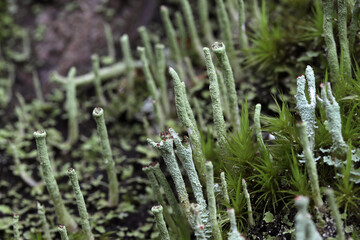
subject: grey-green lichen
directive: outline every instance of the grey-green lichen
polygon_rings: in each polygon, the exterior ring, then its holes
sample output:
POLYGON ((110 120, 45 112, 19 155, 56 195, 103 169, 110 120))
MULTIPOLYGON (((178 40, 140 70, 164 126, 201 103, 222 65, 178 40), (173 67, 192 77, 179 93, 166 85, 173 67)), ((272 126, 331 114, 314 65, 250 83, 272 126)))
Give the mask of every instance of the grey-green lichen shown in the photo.
POLYGON ((117 172, 115 166, 115 162, 114 162, 111 148, 109 140, 106 126, 104 116, 104 112, 101 107, 95 107, 92 114, 96 122, 97 128, 97 132, 101 142, 102 150, 102 155, 103 159, 106 169, 109 181, 109 206, 113 207, 117 205, 119 201, 119 185, 117 177, 117 172))
POLYGON ((299 128, 301 145, 302 145, 306 162, 305 163, 309 176, 312 193, 315 204, 320 209, 323 205, 323 203, 320 192, 318 176, 315 162, 313 157, 313 153, 310 148, 309 141, 306 132, 306 122, 297 124, 298 128, 299 128))
POLYGON ((45 183, 50 196, 50 198, 54 206, 56 214, 58 218, 58 222, 67 226, 70 231, 74 231, 77 229, 77 225, 73 218, 69 214, 62 200, 58 185, 53 173, 50 162, 47 150, 46 143, 46 132, 43 130, 39 130, 33 133, 35 139, 38 153, 38 157, 43 174, 43 180, 45 183))
POLYGON ((316 97, 315 80, 315 76, 313 70, 310 66, 306 67, 305 75, 299 76, 297 79, 297 94, 295 95, 297 103, 296 106, 300 114, 302 121, 306 123, 306 130, 309 140, 310 151, 313 151, 315 142, 315 128, 316 122, 315 117, 316 97), (306 98, 305 89, 306 84, 308 87, 308 93, 310 100, 310 104, 306 98))
POLYGON ((205 61, 207 69, 208 76, 210 84, 209 87, 212 106, 213 112, 213 120, 215 125, 215 129, 217 133, 217 137, 221 148, 225 148, 224 147, 226 141, 225 137, 226 135, 226 131, 224 118, 223 114, 222 107, 220 100, 220 94, 216 71, 214 66, 212 60, 211 54, 209 48, 204 48, 205 61))
POLYGON ((85 234, 85 239, 88 240, 94 240, 94 237, 92 233, 87 210, 84 198, 79 185, 78 178, 76 172, 73 168, 69 168, 71 169, 68 169, 67 174, 69 176, 73 190, 75 194, 75 197, 79 213, 81 219, 81 223, 82 229, 85 234))
POLYGON ((205 165, 206 167, 206 172, 207 186, 206 184, 207 194, 209 207, 210 223, 211 221, 212 234, 215 240, 222 240, 221 232, 219 226, 217 219, 216 202, 216 200, 214 190, 214 182, 213 165, 211 161, 207 161, 205 165))
POLYGON ((50 227, 48 222, 47 221, 44 208, 38 201, 37 203, 38 215, 40 216, 41 224, 42 222, 43 235, 44 239, 49 240, 51 240, 50 227))
POLYGON ((239 113, 238 100, 235 86, 235 82, 233 73, 228 56, 227 57, 225 46, 223 43, 219 42, 215 42, 212 46, 212 51, 214 52, 219 64, 221 72, 222 72, 227 90, 228 95, 228 99, 231 113, 231 120, 232 126, 238 130, 240 130, 240 117, 239 113))
POLYGON ((79 134, 77 115, 78 115, 76 92, 76 85, 74 79, 76 72, 76 68, 72 67, 69 72, 68 75, 68 81, 66 85, 66 107, 68 114, 68 141, 69 145, 73 144, 77 141, 79 134))
POLYGON ((160 233, 161 240, 170 240, 169 232, 168 232, 165 221, 164 222, 163 211, 163 207, 160 205, 156 205, 158 206, 153 206, 151 210, 154 215, 156 223, 160 233))
POLYGON ((324 191, 328 199, 328 203, 332 213, 333 217, 335 221, 337 233, 337 239, 340 240, 345 240, 345 235, 344 230, 343 223, 341 219, 341 214, 340 214, 338 206, 337 206, 334 194, 334 190, 329 188, 328 188, 324 191))
POLYGON ((58 232, 60 233, 61 239, 62 240, 69 240, 67 233, 66 226, 62 225, 59 225, 58 228, 58 232))
POLYGON ((341 159, 345 159, 347 152, 349 148, 343 139, 342 133, 341 116, 340 111, 340 107, 332 93, 331 87, 330 83, 320 85, 321 89, 321 98, 317 98, 321 102, 325 109, 326 116, 328 120, 329 126, 329 130, 331 134, 333 143, 331 149, 332 154, 336 157, 341 159))
POLYGON ((184 83, 180 79, 178 75, 174 69, 169 68, 169 72, 174 82, 174 88, 176 108, 178 117, 183 126, 186 127, 191 141, 191 145, 193 153, 193 159, 201 181, 202 183, 206 183, 205 176, 205 158, 204 154, 202 150, 201 141, 200 135, 197 129, 196 123, 191 120, 193 117, 192 111, 189 107, 190 105, 186 96, 185 87, 184 83))
POLYGON ((237 226, 235 214, 235 210, 232 208, 227 210, 230 222, 230 230, 228 238, 228 240, 245 240, 245 239, 242 234, 240 234, 237 228, 237 226))
POLYGON ((315 224, 314 223, 311 219, 311 215, 308 213, 307 209, 309 202, 309 198, 304 196, 297 196, 295 199, 295 205, 298 210, 298 212, 295 217, 295 236, 296 240, 320 240, 322 239, 316 228, 315 224))
POLYGON ((247 206, 248 214, 248 222, 250 226, 251 227, 255 225, 251 203, 250 195, 247 188, 247 184, 245 179, 242 179, 242 184, 243 190, 245 197, 247 206))

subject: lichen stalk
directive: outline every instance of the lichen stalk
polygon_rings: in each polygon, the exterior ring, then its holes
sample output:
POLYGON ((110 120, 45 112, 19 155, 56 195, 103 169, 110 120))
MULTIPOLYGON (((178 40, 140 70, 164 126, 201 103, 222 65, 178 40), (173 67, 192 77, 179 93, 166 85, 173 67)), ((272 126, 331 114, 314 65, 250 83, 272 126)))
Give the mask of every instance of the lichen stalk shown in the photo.
POLYGON ((154 102, 154 110, 156 119, 159 129, 163 129, 164 127, 164 119, 163 112, 160 101, 159 100, 159 95, 157 91, 154 79, 150 71, 149 64, 148 60, 145 53, 145 49, 142 47, 138 47, 137 50, 140 55, 140 58, 143 65, 143 70, 148 90, 154 102))
POLYGON ((69 240, 66 228, 67 227, 63 225, 59 225, 58 228, 58 229, 59 234, 60 232, 61 240, 69 240))
POLYGON ((333 13, 334 1, 332 0, 323 0, 323 24, 324 38, 327 50, 328 70, 329 68, 330 78, 331 82, 336 82, 338 77, 339 77, 339 66, 338 57, 337 53, 335 40, 334 38, 332 22, 333 22, 333 13))
POLYGON ((211 54, 209 48, 205 48, 203 49, 204 53, 208 76, 210 84, 209 87, 212 105, 213 113, 213 118, 217 135, 218 140, 221 148, 224 149, 226 140, 225 138, 226 134, 225 122, 224 119, 223 112, 221 104, 221 100, 219 88, 216 71, 214 66, 212 60, 211 54))
MULTIPOLYGON (((120 62, 109 66, 101 68, 99 71, 99 76, 102 82, 109 79, 112 79, 121 75, 127 71, 127 67, 126 63, 122 62, 120 62)), ((76 86, 81 86, 89 84, 92 84, 94 81, 94 77, 95 77, 92 71, 91 72, 75 77, 74 80, 76 86)), ((67 84, 68 80, 67 78, 62 76, 58 73, 57 72, 53 72, 50 77, 51 81, 63 84, 67 84)), ((138 68, 142 65, 140 61, 135 61, 134 63, 134 67, 138 68)))
POLYGON ((210 232, 211 227, 207 219, 209 218, 209 214, 207 210, 207 205, 203 195, 202 186, 199 179, 192 157, 192 152, 189 140, 185 136, 183 143, 181 141, 177 133, 171 128, 169 128, 169 132, 175 144, 176 148, 176 154, 180 160, 186 172, 190 182, 196 201, 198 205, 198 209, 200 212, 200 217, 203 221, 205 226, 204 232, 210 232))
POLYGON ((339 40, 340 44, 341 54, 343 58, 343 68, 344 78, 347 79, 351 78, 351 61, 349 49, 349 44, 347 32, 347 5, 348 1, 346 0, 338 0, 338 24, 339 40))
POLYGON ((208 44, 209 44, 213 43, 214 39, 214 37, 212 33, 211 22, 209 18, 209 12, 208 1, 206 0, 199 0, 198 3, 199 15, 202 32, 203 37, 205 38, 208 44))
POLYGON ((168 232, 165 221, 164 222, 163 211, 163 207, 160 205, 156 205, 158 206, 153 206, 151 210, 154 215, 156 223, 160 233, 161 240, 170 240, 169 232, 168 232))
POLYGON ((170 173, 175 185, 176 191, 177 191, 180 202, 183 207, 188 218, 189 219, 190 204, 189 199, 184 180, 181 173, 180 169, 176 160, 175 154, 173 148, 173 139, 167 137, 159 143, 156 143, 150 139, 147 139, 148 143, 155 149, 159 150, 163 159, 164 159, 166 165, 168 170, 170 173))
POLYGON ((181 51, 180 54, 181 56, 185 56, 187 51, 186 52, 187 46, 187 36, 186 31, 184 26, 185 26, 182 14, 179 12, 175 12, 175 18, 176 26, 178 31, 178 35, 180 40, 180 47, 181 51))
MULTIPOLYGON (((158 203, 159 204, 164 207, 166 207, 166 205, 162 195, 160 189, 158 182, 156 179, 153 169, 153 164, 149 164, 151 165, 145 166, 142 169, 142 170, 146 175, 150 182, 151 187, 158 203)), ((155 164, 157 164, 156 162, 155 164)))
MULTIPOLYGON (((126 89, 127 99, 126 97, 127 106, 133 106, 136 101, 134 93, 134 88, 135 68, 135 64, 132 55, 129 40, 129 38, 127 34, 123 34, 120 39, 121 47, 123 55, 123 61, 125 62, 126 66, 126 89)), ((129 113, 129 117, 130 116, 132 112, 130 109, 129 113)))
POLYGON ((76 200, 77 206, 81 220, 81 223, 82 229, 85 234, 85 239, 88 240, 94 240, 94 237, 92 233, 87 210, 84 198, 79 185, 78 178, 76 172, 73 168, 69 168, 71 169, 68 169, 67 174, 69 176, 72 187, 75 194, 75 198, 76 200))
POLYGON ((328 188, 328 189, 325 190, 325 193, 327 196, 330 209, 331 209, 332 215, 335 221, 337 234, 337 239, 340 240, 345 240, 345 235, 344 230, 343 223, 341 219, 341 215, 340 213, 337 205, 336 202, 333 189, 328 188))
POLYGON ((221 232, 218 223, 217 219, 216 206, 216 200, 214 190, 214 181, 213 170, 213 166, 212 162, 208 161, 207 161, 205 165, 206 167, 206 172, 207 186, 206 184, 207 193, 209 208, 210 220, 212 229, 212 233, 215 240, 222 240, 221 232))
POLYGON ((310 66, 307 65, 305 75, 299 76, 297 79, 297 94, 295 95, 297 103, 296 106, 300 114, 302 122, 306 122, 306 130, 309 140, 310 151, 313 151, 315 143, 315 128, 316 122, 315 118, 316 98, 315 78, 313 70, 310 66), (308 93, 310 100, 310 104, 306 97, 305 91, 306 81, 308 88, 308 93))
POLYGON ((235 86, 235 82, 233 73, 228 56, 227 57, 225 46, 223 43, 219 42, 215 42, 212 46, 212 50, 215 54, 216 57, 219 63, 220 68, 224 78, 224 80, 229 98, 229 105, 231 113, 232 113, 231 118, 231 122, 233 127, 239 130, 240 130, 240 117, 239 113, 238 100, 235 86))
POLYGON ((153 170, 157 180, 161 186, 164 190, 165 195, 170 205, 174 212, 175 216, 182 216, 183 214, 180 208, 177 200, 165 176, 160 168, 159 162, 158 164, 157 162, 153 164, 153 170))
POLYGON ((224 200, 225 200, 226 204, 230 205, 230 200, 228 192, 226 179, 225 177, 225 173, 223 172, 220 173, 221 183, 221 188, 224 200))
POLYGON ((245 197, 247 206, 248 214, 248 222, 251 228, 252 227, 255 225, 253 214, 251 203, 250 195, 247 188, 247 184, 245 179, 242 179, 242 184, 243 190, 245 197))
POLYGON ((326 116, 328 120, 329 124, 329 130, 331 134, 333 143, 331 149, 332 154, 335 156, 342 159, 345 159, 349 148, 343 139, 342 134, 341 116, 340 111, 340 107, 332 93, 330 82, 325 85, 323 84, 320 85, 321 89, 321 100, 319 97, 318 99, 323 105, 325 109, 326 116))
POLYGON ((145 49, 146 58, 149 60, 151 70, 154 74, 156 71, 156 65, 154 53, 152 47, 148 33, 146 27, 142 26, 138 28, 138 31, 140 35, 143 45, 145 49))
POLYGON ((105 106, 107 104, 106 101, 105 97, 104 97, 101 85, 101 82, 99 74, 100 65, 99 58, 97 54, 95 54, 91 56, 93 68, 94 78, 94 83, 95 89, 99 103, 100 103, 105 106))
POLYGON ((180 79, 175 70, 169 67, 169 72, 174 82, 174 88, 176 108, 178 117, 183 126, 187 128, 189 136, 191 141, 191 145, 193 153, 193 157, 202 185, 206 182, 205 175, 206 177, 205 170, 205 157, 202 149, 200 136, 197 129, 197 126, 194 126, 189 116, 186 106, 189 106, 188 100, 186 96, 184 83, 180 79))
POLYGON ((217 76, 220 93, 222 106, 223 111, 226 118, 227 119, 230 121, 231 121, 231 117, 229 105, 229 96, 228 96, 226 87, 222 73, 219 71, 217 71, 217 76))
POLYGON ((46 132, 43 130, 39 130, 33 133, 35 139, 38 153, 38 159, 40 162, 40 166, 42 170, 43 180, 45 183, 50 196, 50 198, 54 206, 56 215, 58 218, 58 222, 67 226, 69 231, 73 232, 77 229, 77 225, 73 218, 70 215, 65 207, 60 194, 57 182, 54 176, 51 166, 47 150, 46 143, 46 132))
POLYGON ((172 59, 177 63, 180 63, 181 61, 181 55, 180 50, 182 49, 178 47, 177 36, 176 32, 172 23, 169 15, 169 11, 167 7, 165 6, 161 6, 161 17, 164 24, 165 29, 168 40, 169 45, 170 47, 170 51, 172 59))
POLYGON ((237 226, 235 214, 235 210, 232 208, 231 208, 227 210, 230 222, 230 230, 228 240, 245 240, 245 238, 239 232, 237 228, 237 226))
POLYGON ((349 28, 349 51, 352 52, 353 52, 354 48, 355 38, 359 27, 358 20, 359 22, 360 6, 360 0, 356 0, 354 5, 351 22, 349 28))
POLYGON ((47 221, 44 208, 39 202, 37 202, 38 216, 39 214, 43 230, 43 235, 44 239, 49 240, 51 240, 50 227, 47 221))
POLYGON ((43 97, 41 85, 38 74, 36 70, 35 69, 32 73, 33 83, 36 96, 36 97, 40 102, 44 102, 44 97, 43 97))
POLYGON ((102 150, 102 155, 104 163, 106 168, 109 184, 109 198, 108 202, 110 207, 114 207, 118 204, 119 200, 119 185, 117 177, 117 173, 114 160, 113 159, 112 152, 109 140, 106 126, 104 116, 104 112, 101 107, 95 107, 92 114, 96 122, 97 128, 97 132, 101 142, 102 150))
POLYGON ((249 44, 246 32, 245 17, 245 11, 244 0, 237 0, 238 6, 238 29, 240 48, 243 49, 248 49, 249 44))
POLYGON ((202 47, 197 31, 195 24, 194 16, 189 3, 188 0, 180 0, 181 7, 185 17, 185 21, 189 32, 191 44, 193 48, 199 57, 203 58, 202 51, 201 52, 202 47))
POLYGON ((295 204, 298 211, 295 217, 295 239, 298 240, 320 240, 322 239, 316 228, 315 224, 314 223, 311 219, 311 215, 309 214, 307 210, 309 202, 309 198, 304 196, 297 196, 295 199, 295 204))
POLYGON ((312 188, 312 193, 315 204, 318 208, 322 208, 323 204, 323 203, 320 192, 318 176, 316 167, 315 162, 313 157, 313 153, 310 148, 309 142, 306 131, 306 123, 304 122, 297 124, 298 128, 299 128, 301 145, 302 145, 305 158, 305 164, 309 175, 311 190, 312 188))
POLYGON ((254 116, 255 134, 256 132, 257 141, 261 148, 261 151, 264 152, 266 151, 266 145, 264 143, 262 135, 261 124, 260 120, 261 108, 261 104, 257 103, 255 109, 254 116))
POLYGON ((15 213, 13 215, 13 228, 14 236, 14 240, 20 240, 19 222, 19 215, 15 213))
POLYGON ((232 62, 235 58, 234 45, 232 35, 231 27, 229 17, 226 10, 225 5, 223 0, 216 0, 216 5, 218 16, 219 25, 221 26, 220 29, 221 32, 228 50, 229 56, 232 62))
POLYGON ((162 105, 164 112, 164 113, 167 117, 170 113, 170 107, 167 90, 166 77, 165 73, 166 75, 165 51, 164 53, 165 46, 162 44, 156 44, 155 49, 156 62, 157 70, 157 74, 159 86, 160 88, 162 105))
POLYGON ((73 67, 69 70, 68 77, 68 81, 66 85, 66 107, 68 114, 68 141, 69 145, 73 144, 77 141, 79 134, 77 115, 78 115, 78 106, 76 95, 76 85, 74 81, 74 77, 76 73, 76 69, 73 67))
POLYGON ((107 45, 108 51, 108 56, 110 60, 109 63, 110 63, 114 62, 116 58, 116 54, 114 40, 111 27, 110 24, 106 23, 104 25, 104 31, 107 45))

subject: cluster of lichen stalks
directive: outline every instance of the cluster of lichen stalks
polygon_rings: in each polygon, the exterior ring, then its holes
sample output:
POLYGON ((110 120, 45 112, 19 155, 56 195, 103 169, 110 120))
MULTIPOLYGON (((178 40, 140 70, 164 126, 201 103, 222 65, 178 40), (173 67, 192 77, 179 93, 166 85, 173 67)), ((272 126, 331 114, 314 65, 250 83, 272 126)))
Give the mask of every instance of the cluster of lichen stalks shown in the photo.
MULTIPOLYGON (((193 231, 197 239, 223 239, 217 219, 212 162, 206 162, 201 147, 200 134, 186 94, 185 84, 179 79, 185 75, 182 65, 182 61, 173 27, 166 8, 162 7, 162 16, 165 24, 172 56, 181 77, 170 67, 169 72, 174 82, 176 108, 179 120, 188 131, 189 138, 182 142, 175 131, 171 128, 161 135, 161 142, 156 143, 149 139, 148 143, 160 152, 174 183, 178 198, 177 200, 158 163, 154 163, 143 168, 149 179, 159 205, 152 208, 162 240, 189 233, 189 226, 193 231), (196 203, 190 203, 184 180, 177 159, 178 157, 189 179, 196 203), (166 198, 170 206, 167 206, 159 188, 163 188, 166 198), (206 186, 207 202, 204 197, 203 186, 206 186), (169 232, 164 219, 170 228, 169 232)), ((231 112, 231 126, 235 129, 239 129, 240 121, 234 77, 230 63, 236 61, 228 17, 222 0, 217 0, 219 19, 225 42, 212 44, 212 49, 219 63, 221 74, 216 73, 209 48, 202 49, 195 27, 190 7, 186 0, 181 1, 189 31, 192 47, 200 58, 205 60, 208 73, 214 122, 219 149, 224 149, 226 129, 223 112, 231 112), (225 103, 220 102, 226 91, 225 103), (228 49, 229 58, 225 50, 225 43, 228 49), (229 109, 222 109, 222 104, 226 105, 229 109)), ((74 79, 75 69, 70 70, 68 79, 55 75, 53 79, 66 84, 67 94, 67 108, 69 120, 69 144, 76 142, 78 137, 76 86, 93 82, 100 102, 104 104, 105 100, 102 94, 101 81, 118 75, 126 71, 128 75, 128 91, 132 92, 133 80, 132 74, 135 64, 131 56, 127 35, 121 38, 125 61, 125 65, 121 63, 107 68, 100 69, 97 56, 93 57, 93 73, 74 79)), ((300 133, 315 204, 319 208, 324 207, 321 199, 315 162, 313 158, 316 98, 315 93, 315 80, 312 69, 308 66, 305 76, 298 77, 297 107, 304 123, 299 124, 300 133), (308 83, 310 103, 306 100, 305 91, 306 79, 308 83)), ((157 91, 151 71, 158 76, 163 76, 166 68, 163 45, 156 45, 156 58, 152 52, 148 36, 145 28, 139 28, 145 48, 138 48, 145 77, 153 101, 157 124, 160 129, 164 127, 164 115, 170 111, 166 97, 166 86, 164 77, 159 80, 161 99, 157 91)), ((52 172, 45 141, 46 133, 41 130, 34 133, 36 141, 42 176, 52 200, 60 225, 58 229, 62 239, 67 239, 66 229, 73 231, 77 230, 77 225, 64 206, 57 184, 52 172)), ((102 146, 103 157, 109 180, 109 206, 117 206, 119 199, 119 188, 102 109, 96 107, 93 112, 102 146)), ((332 94, 330 87, 322 85, 321 101, 324 105, 334 142, 332 150, 341 159, 346 153, 348 148, 342 139, 339 107, 332 94)), ((299 196, 295 201, 298 211, 295 228, 296 240, 321 238, 307 212, 308 198, 299 196)), ((332 10, 330 1, 324 1, 324 20, 325 39, 328 46, 330 74, 332 80, 339 76, 337 56, 333 56, 334 50, 330 45, 334 42, 330 17, 332 10)), ((74 190, 82 227, 87 239, 93 239, 84 200, 74 169, 69 169, 68 174, 74 190)), ((238 0, 239 10, 239 40, 242 47, 248 45, 244 27, 244 6, 242 0, 238 0)), ((329 203, 334 214, 339 238, 344 239, 342 225, 332 191, 328 190, 329 203)), ((234 240, 243 239, 237 228, 234 209, 227 209, 231 226, 228 239, 234 240)), ((261 135, 260 116, 261 105, 257 104, 254 119, 260 151, 267 151, 261 135)), ((248 209, 248 221, 250 226, 254 226, 250 197, 247 191, 245 179, 243 183, 248 209)), ((221 187, 226 203, 230 204, 224 172, 221 176, 221 187)), ((42 207, 39 205, 39 213, 43 220, 45 236, 50 239, 49 228, 42 207)), ((202 22, 207 41, 212 42, 213 37, 206 18, 202 22)), ((19 240, 18 215, 14 215, 14 237, 19 240)), ((206 0, 200 2, 206 6, 200 9, 201 16, 207 16, 206 0)), ((344 1, 339 1, 339 8, 343 18, 344 1)), ((344 55, 345 69, 348 73, 349 59, 344 55)), ((347 49, 346 40, 340 39, 342 48, 347 49)), ((180 15, 178 21, 183 22, 180 15)), ((344 19, 339 17, 343 24, 344 19)))

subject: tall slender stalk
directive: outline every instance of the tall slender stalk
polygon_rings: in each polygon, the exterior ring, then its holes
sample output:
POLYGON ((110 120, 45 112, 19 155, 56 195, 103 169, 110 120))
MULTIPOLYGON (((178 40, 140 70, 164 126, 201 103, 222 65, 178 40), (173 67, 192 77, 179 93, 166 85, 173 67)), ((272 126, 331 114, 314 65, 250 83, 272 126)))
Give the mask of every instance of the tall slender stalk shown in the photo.
POLYGON ((109 183, 109 206, 114 207, 118 205, 119 199, 119 185, 117 177, 117 172, 115 167, 115 163, 113 159, 112 152, 108 137, 107 129, 105 124, 104 113, 103 109, 97 106, 93 111, 93 116, 96 122, 98 135, 101 141, 103 161, 104 161, 108 177, 109 183))

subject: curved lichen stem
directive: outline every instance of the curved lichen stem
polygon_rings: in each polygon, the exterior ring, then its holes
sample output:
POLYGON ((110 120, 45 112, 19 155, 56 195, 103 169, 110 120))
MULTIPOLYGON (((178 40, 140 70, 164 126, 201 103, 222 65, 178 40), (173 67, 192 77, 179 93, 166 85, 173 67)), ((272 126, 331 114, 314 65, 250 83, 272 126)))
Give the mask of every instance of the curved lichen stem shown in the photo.
POLYGON ((70 215, 65 207, 59 190, 58 185, 53 173, 50 162, 47 150, 46 143, 46 132, 43 130, 39 130, 33 133, 35 139, 38 153, 38 157, 42 171, 43 175, 43 180, 45 183, 50 196, 50 198, 54 206, 56 214, 60 223, 66 225, 71 232, 73 232, 77 229, 77 225, 73 218, 70 215))
POLYGON ((68 169, 67 174, 69 176, 73 190, 75 194, 76 201, 81 221, 82 230, 83 230, 85 234, 86 240, 94 240, 94 237, 91 231, 90 222, 89 224, 88 214, 84 198, 80 188, 76 172, 73 168, 69 168, 71 169, 68 169))
POLYGON ((112 152, 109 140, 106 126, 104 116, 104 112, 102 108, 96 107, 93 111, 93 116, 96 122, 97 127, 97 131, 101 142, 102 150, 103 161, 104 161, 109 181, 109 207, 114 207, 118 205, 119 199, 119 185, 117 177, 117 172, 115 167, 115 163, 113 159, 112 152))

